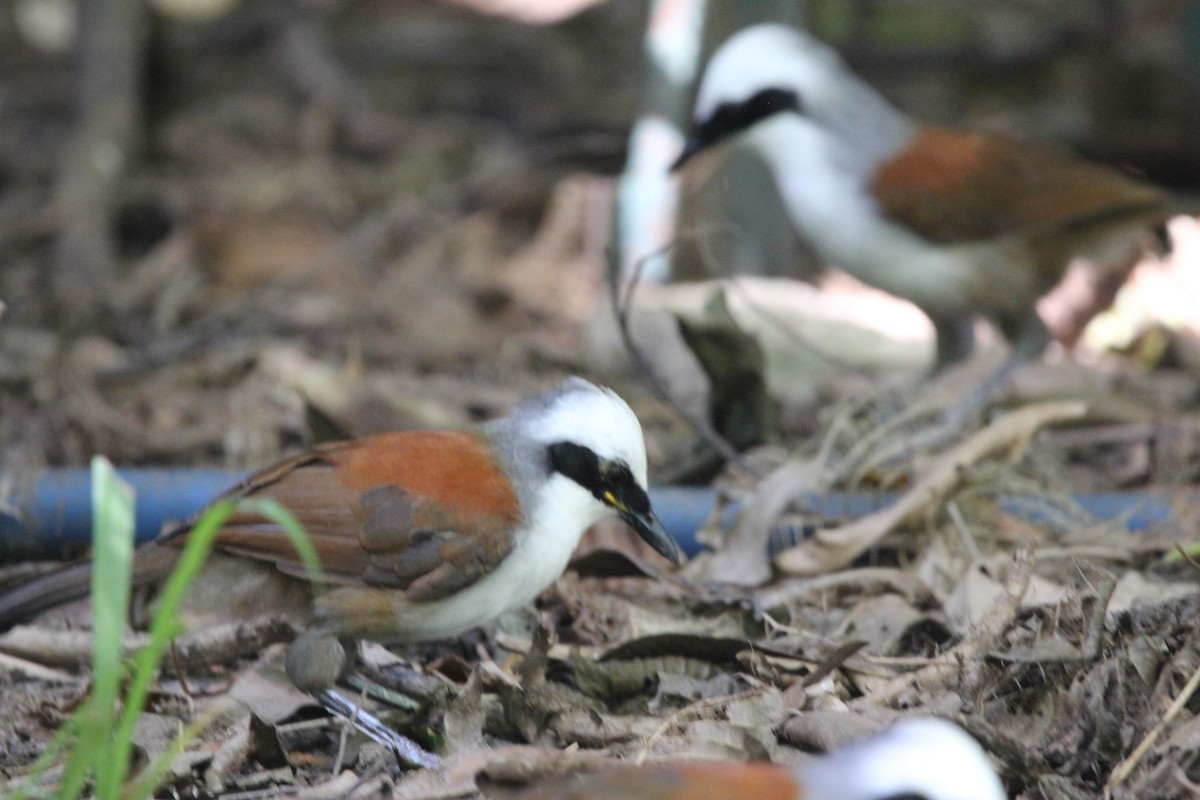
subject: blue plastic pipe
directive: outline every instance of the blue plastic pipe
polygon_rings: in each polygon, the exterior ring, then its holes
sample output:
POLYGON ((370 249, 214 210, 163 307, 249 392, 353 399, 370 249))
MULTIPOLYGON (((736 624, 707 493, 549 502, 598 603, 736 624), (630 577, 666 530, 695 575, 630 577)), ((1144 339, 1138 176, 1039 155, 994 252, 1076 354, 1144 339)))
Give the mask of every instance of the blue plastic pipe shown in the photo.
MULTIPOLYGON (((0 563, 39 558, 65 558, 80 554, 91 542, 90 475, 88 469, 54 469, 38 477, 28 497, 18 497, 16 509, 0 506, 0 563)), ((134 468, 119 470, 122 477, 133 486, 137 500, 137 540, 150 540, 169 522, 186 519, 215 497, 239 482, 246 473, 213 469, 173 469, 134 468)), ((711 489, 700 487, 655 487, 650 490, 653 507, 665 526, 689 556, 702 550, 695 535, 714 507, 717 497, 711 489)), ((1116 492, 1078 495, 1075 500, 1096 519, 1121 522, 1129 531, 1139 531, 1171 520, 1170 496, 1159 493, 1116 492)), ((834 493, 803 498, 799 505, 817 518, 850 519, 875 511, 896 500, 895 493, 834 493)), ((1005 510, 1037 523, 1047 521, 1045 515, 1014 497, 1001 502, 1005 510)), ((736 510, 729 507, 723 523, 730 523, 736 510)), ((1200 503, 1200 492, 1192 500, 1200 503)))
MULTIPOLYGON (((0 507, 0 563, 34 559, 62 559, 77 556, 90 546, 92 536, 91 489, 90 470, 83 468, 50 469, 39 476, 28 496, 15 498, 17 509, 0 507)), ((131 468, 119 470, 120 476, 133 487, 136 499, 136 538, 140 542, 154 538, 166 523, 186 519, 218 495, 238 483, 248 473, 218 469, 176 469, 131 468)))

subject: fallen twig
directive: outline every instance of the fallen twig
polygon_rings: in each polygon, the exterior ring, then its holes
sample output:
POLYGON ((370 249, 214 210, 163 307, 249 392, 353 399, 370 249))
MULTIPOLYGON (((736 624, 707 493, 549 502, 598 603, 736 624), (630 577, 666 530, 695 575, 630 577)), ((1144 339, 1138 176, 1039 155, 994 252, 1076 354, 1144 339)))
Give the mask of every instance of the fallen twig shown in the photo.
POLYGON ((961 483, 968 467, 1003 449, 1013 454, 1023 451, 1036 431, 1048 424, 1080 417, 1087 411, 1086 405, 1076 402, 1057 402, 1031 406, 1004 416, 980 431, 942 457, 929 473, 915 484, 912 489, 891 506, 840 527, 822 530, 800 544, 775 556, 775 565, 784 572, 799 575, 814 575, 844 566, 896 528, 926 512, 931 505, 938 503, 961 483))
POLYGON ((0 673, 22 676, 29 679, 52 683, 80 684, 86 680, 79 676, 48 667, 42 664, 2 653, 0 653, 0 673))

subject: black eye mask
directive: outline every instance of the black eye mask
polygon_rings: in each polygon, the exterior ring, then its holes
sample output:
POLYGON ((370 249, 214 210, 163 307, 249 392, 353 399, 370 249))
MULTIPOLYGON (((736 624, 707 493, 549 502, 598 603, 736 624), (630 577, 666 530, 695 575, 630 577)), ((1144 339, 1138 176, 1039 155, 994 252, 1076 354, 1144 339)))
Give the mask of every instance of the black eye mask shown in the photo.
POLYGON ((737 103, 722 103, 709 117, 694 128, 689 135, 683 151, 671 168, 674 172, 699 152, 751 126, 761 120, 779 113, 790 111, 800 112, 801 108, 799 97, 794 91, 780 88, 768 88, 758 92, 747 100, 737 103))

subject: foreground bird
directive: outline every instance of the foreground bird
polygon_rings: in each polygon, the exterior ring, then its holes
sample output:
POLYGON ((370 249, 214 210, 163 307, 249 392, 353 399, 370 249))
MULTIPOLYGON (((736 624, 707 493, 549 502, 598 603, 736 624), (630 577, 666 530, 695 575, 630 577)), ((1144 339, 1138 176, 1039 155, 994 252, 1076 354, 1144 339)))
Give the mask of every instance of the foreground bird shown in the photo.
POLYGON ((760 800, 988 800, 1005 800, 1004 788, 982 748, 956 724, 937 718, 915 718, 898 722, 881 733, 791 769, 777 765, 704 762, 621 767, 542 782, 517 795, 520 800, 760 800))
POLYGON ((1048 341, 1048 331, 1034 308, 1036 301, 1058 283, 1072 255, 1127 261, 1146 238, 1148 228, 1166 219, 1166 197, 1155 188, 1101 166, 1088 164, 1062 151, 995 133, 961 133, 921 124, 904 115, 847 69, 833 49, 803 32, 776 24, 761 24, 737 32, 714 53, 705 70, 696 100, 693 128, 673 171, 712 145, 734 137, 757 153, 770 168, 794 225, 825 260, 869 284, 912 302, 931 318, 938 338, 935 371, 967 356, 974 345, 972 316, 990 317, 1012 343, 1014 360, 1037 356, 1048 341))
MULTIPOLYGON (((317 693, 331 686, 348 667, 347 647, 358 638, 395 643, 452 637, 528 602, 561 575, 586 528, 607 516, 618 515, 658 552, 678 564, 678 547, 654 515, 647 494, 647 462, 641 426, 629 406, 613 392, 574 377, 558 387, 530 399, 477 432, 397 432, 323 446, 260 471, 225 496, 271 498, 289 509, 307 530, 322 564, 324 585, 313 586, 286 535, 271 521, 247 512, 233 516, 217 536, 214 554, 190 593, 188 606, 193 617, 212 611, 243 616, 280 611, 305 629, 287 650, 287 675, 301 689, 317 693)), ((0 631, 44 609, 87 594, 90 568, 81 564, 34 581, 0 597, 0 631)), ((161 580, 173 565, 191 529, 185 524, 137 550, 134 582, 144 586, 161 580)))

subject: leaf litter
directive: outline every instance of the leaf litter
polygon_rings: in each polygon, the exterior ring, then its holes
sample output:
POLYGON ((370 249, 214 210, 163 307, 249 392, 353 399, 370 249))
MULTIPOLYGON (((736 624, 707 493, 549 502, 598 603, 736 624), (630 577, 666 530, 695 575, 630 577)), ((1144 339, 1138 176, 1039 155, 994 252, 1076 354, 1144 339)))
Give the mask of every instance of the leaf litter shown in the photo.
MULTIPOLYGON (((866 487, 881 470, 823 469, 832 447, 821 441, 763 450, 777 465, 760 484, 730 473, 714 484, 743 509, 727 531, 714 522, 707 539, 716 545, 670 576, 616 531, 607 532, 541 600, 535 612, 509 615, 498 628, 454 642, 394 649, 366 646, 362 674, 410 699, 404 708, 361 695, 362 705, 444 755, 444 773, 397 773, 389 756, 329 718, 283 677, 280 643, 290 635, 286 624, 237 622, 182 637, 162 680, 191 701, 148 713, 138 732, 139 751, 151 758, 185 721, 210 713, 209 726, 166 773, 177 790, 193 785, 213 794, 432 798, 502 796, 507 787, 613 760, 728 759, 792 762, 905 714, 937 713, 960 721, 996 755, 1010 790, 1025 797, 1168 797, 1190 776, 1199 739, 1191 697, 1200 668, 1194 567, 1185 559, 1165 560, 1173 541, 1189 542, 1173 520, 1138 535, 1092 515, 1074 500, 1062 476, 1076 446, 1036 431, 1067 419, 1076 431, 1087 430, 1087 412, 1079 403, 1028 405, 911 458, 909 474, 885 482, 900 493, 895 504, 845 523, 804 512, 804 495, 866 487), (779 520, 818 531, 791 548, 780 548, 779 520)), ((26 660, 32 671, 7 667, 4 681, 23 687, 46 685, 45 703, 58 704, 54 669, 73 680, 88 651, 79 630, 32 627, 14 630, 0 641, 7 658, 26 660)), ((3 699, 15 735, 34 738, 50 734, 20 693, 3 699)), ((17 776, 24 748, 10 748, 5 769, 17 776)), ((1192 515, 1181 493, 1176 505, 1192 515)))
MULTIPOLYGON (((1198 375, 1187 335, 1169 340, 1176 359, 1155 369, 1034 363, 1020 371, 992 420, 947 427, 942 420, 971 380, 918 386, 813 363, 797 353, 829 296, 808 285, 742 278, 678 287, 645 287, 629 318, 646 361, 668 387, 705 387, 708 374, 755 382, 749 399, 728 385, 676 394, 675 403, 716 416, 711 427, 762 445, 742 456, 754 469, 712 470, 702 482, 736 511, 731 527, 718 510, 700 536, 709 548, 674 575, 617 528, 592 533, 569 572, 529 610, 454 642, 362 650, 360 674, 387 691, 348 689, 364 707, 445 757, 443 771, 397 772, 391 756, 331 719, 283 677, 281 644, 294 634, 287 620, 232 620, 180 636, 136 737, 141 757, 152 758, 183 724, 203 719, 203 731, 172 763, 164 793, 182 796, 467 798, 610 762, 716 758, 794 763, 908 714, 939 714, 959 721, 988 747, 1014 797, 1184 797, 1200 786, 1200 607, 1195 559, 1174 554, 1195 545, 1200 506, 1191 488, 1200 474, 1200 423, 1190 402, 1198 375), (1136 490, 1171 513, 1135 533, 1079 504, 1074 493, 1136 490), (832 492, 894 497, 856 516, 812 508, 805 498, 832 492), (749 357, 730 366, 706 348, 726 339, 749 357), (709 374, 690 358, 686 338, 705 340, 709 374)), ((317 441, 401 427, 465 425, 500 412, 521 396, 572 371, 596 374, 628 396, 646 426, 653 476, 702 450, 670 404, 651 397, 608 331, 603 230, 612 181, 564 171, 517 147, 503 130, 443 119, 417 129, 396 156, 367 158, 286 139, 307 109, 262 100, 253 88, 223 113, 275 118, 278 142, 257 141, 199 104, 165 121, 156 144, 175 170, 142 175, 141 194, 189 197, 164 235, 130 265, 113 291, 122 320, 71 338, 34 290, 49 258, 46 237, 21 233, 0 281, 7 330, 0 339, 1 435, 4 474, 31 479, 44 464, 77 465, 101 451, 119 463, 252 467, 317 441), (288 158, 263 158, 269 143, 288 158)), ((0 792, 20 778, 87 689, 87 618, 67 612, 0 635, 0 792)), ((26 567, 4 567, 0 582, 28 579, 26 567)), ((6 504, 21 487, 5 484, 6 504)))

